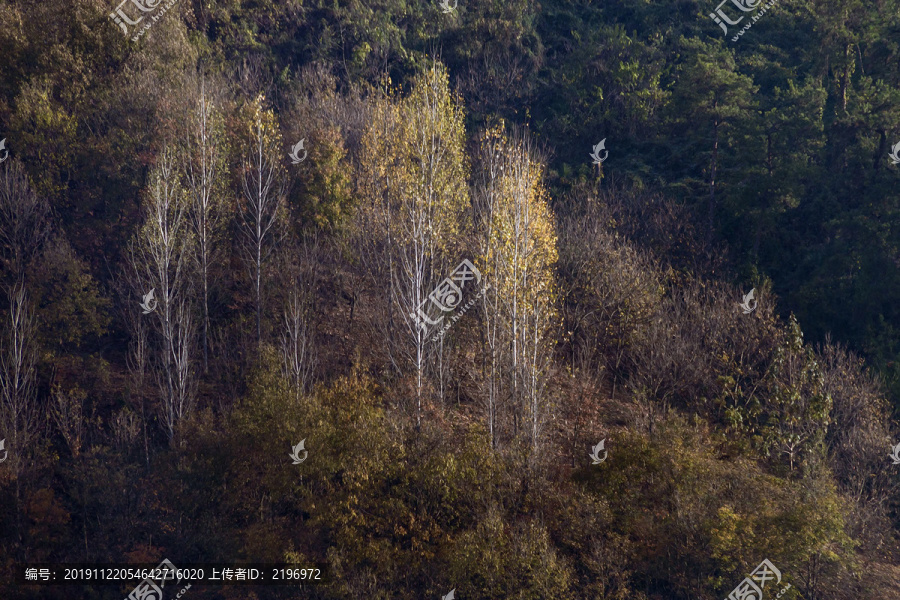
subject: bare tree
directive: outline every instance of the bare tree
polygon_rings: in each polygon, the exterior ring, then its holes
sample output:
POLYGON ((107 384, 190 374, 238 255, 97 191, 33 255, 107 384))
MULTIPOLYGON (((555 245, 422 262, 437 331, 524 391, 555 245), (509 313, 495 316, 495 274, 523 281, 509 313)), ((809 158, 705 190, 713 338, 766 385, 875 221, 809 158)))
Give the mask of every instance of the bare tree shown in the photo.
POLYGON ((284 325, 282 334, 281 347, 285 373, 291 382, 297 398, 307 390, 312 379, 312 375, 315 363, 315 352, 313 342, 313 331, 310 316, 310 305, 308 297, 301 289, 291 288, 287 304, 284 313, 284 325))
POLYGON ((260 96, 272 96, 275 90, 275 83, 267 69, 262 58, 259 54, 254 54, 243 59, 240 66, 233 72, 232 87, 237 95, 244 98, 254 98, 260 96))
POLYGON ((673 318, 672 311, 661 310, 645 327, 635 354, 635 365, 628 381, 628 386, 642 411, 649 435, 654 436, 656 422, 667 415, 673 397, 680 389, 678 383, 685 380, 679 370, 691 359, 687 344, 677 339, 676 326, 668 321, 673 318))
MULTIPOLYGON (((479 254, 482 258, 480 265, 484 271, 499 272, 500 266, 499 238, 496 233, 495 215, 499 212, 501 181, 507 159, 507 139, 500 128, 495 128, 481 133, 477 158, 478 162, 477 179, 472 195, 476 225, 479 254)), ((482 370, 485 377, 487 421, 492 447, 496 450, 498 443, 497 418, 501 384, 500 380, 501 364, 505 347, 501 342, 500 296, 497 287, 481 296, 482 348, 483 363, 482 370)))
POLYGON ((387 320, 382 326, 393 365, 401 374, 409 364, 415 375, 416 403, 416 424, 420 426, 429 363, 434 355, 430 340, 433 327, 441 320, 440 311, 426 303, 440 278, 450 276, 449 250, 456 245, 462 213, 467 203, 463 154, 464 134, 462 109, 449 90, 446 71, 439 64, 434 64, 419 76, 410 95, 398 104, 390 99, 381 99, 373 112, 372 124, 363 139, 361 188, 368 203, 360 213, 359 232, 366 235, 363 256, 375 281, 383 288, 390 299, 387 320))
POLYGON ((827 338, 825 344, 818 349, 823 371, 825 390, 833 400, 831 416, 833 425, 828 428, 826 439, 830 467, 850 507, 847 519, 849 533, 868 547, 875 549, 886 543, 889 531, 891 498, 900 491, 900 485, 889 471, 883 468, 885 449, 896 443, 897 432, 890 427, 890 409, 877 378, 865 366, 863 360, 827 338))
POLYGON ((257 342, 261 341, 262 332, 261 327, 263 300, 263 286, 264 270, 269 259, 285 235, 286 206, 287 183, 281 164, 283 159, 281 138, 273 112, 264 108, 264 96, 259 96, 247 107, 249 127, 248 147, 241 172, 244 202, 241 212, 241 231, 243 235, 242 251, 253 282, 256 305, 256 322, 257 342))
POLYGON ((338 92, 338 80, 331 71, 322 63, 313 63, 302 67, 297 78, 297 89, 294 95, 296 99, 295 104, 292 108, 291 122, 296 123, 299 129, 291 132, 302 136, 309 130, 337 128, 346 147, 354 154, 359 153, 360 141, 369 120, 370 105, 364 100, 357 86, 350 85, 346 90, 338 92))
POLYGON ((6 333, 0 357, 0 399, 2 399, 2 425, 14 465, 19 464, 19 458, 30 441, 37 427, 38 409, 36 402, 36 372, 37 354, 35 344, 35 327, 24 284, 20 282, 13 286, 9 293, 10 303, 6 333))
POLYGON ((29 184, 24 168, 18 159, 11 159, 0 167, 0 258, 9 276, 7 283, 11 285, 26 278, 28 266, 38 253, 50 234, 50 208, 47 202, 36 195, 29 184))
POLYGON ((190 219, 196 241, 195 259, 199 278, 202 319, 201 339, 204 373, 208 372, 209 302, 212 269, 217 258, 218 244, 222 235, 225 222, 224 179, 225 157, 223 120, 210 93, 208 81, 202 75, 189 83, 195 88, 184 137, 186 148, 183 171, 191 202, 190 219))
POLYGON ((623 364, 638 336, 638 332, 647 327, 662 296, 661 272, 654 262, 610 228, 617 219, 607 205, 609 194, 602 198, 581 191, 570 196, 561 212, 564 216, 560 229, 560 275, 563 282, 561 302, 571 359, 585 350, 593 369, 603 368, 613 376, 613 392, 614 396, 623 364))
POLYGON ((190 303, 192 290, 189 265, 193 242, 187 217, 188 203, 182 190, 176 170, 174 153, 168 148, 164 148, 158 165, 151 174, 151 181, 144 203, 145 221, 131 247, 131 262, 139 287, 145 293, 153 290, 159 305, 150 313, 160 343, 155 372, 160 394, 163 420, 169 439, 173 441, 176 423, 191 412, 195 401, 196 383, 192 367, 193 321, 191 316, 190 303))
MULTIPOLYGON (((171 345, 173 381, 173 394, 170 402, 165 403, 164 423, 172 436, 176 425, 193 411, 197 393, 197 380, 194 370, 194 351, 196 347, 195 330, 190 303, 188 299, 183 298, 179 301, 175 315, 175 326, 173 330, 174 337, 171 345)), ((166 386, 170 383, 167 376, 166 386)))
MULTIPOLYGON (((507 144, 489 143, 485 152, 500 155, 496 168, 500 177, 488 175, 485 189, 480 192, 476 207, 481 213, 478 218, 483 238, 483 264, 491 285, 485 306, 493 306, 493 317, 485 311, 488 335, 502 333, 502 339, 507 348, 503 369, 511 405, 513 435, 528 434, 533 449, 537 449, 547 411, 547 399, 544 393, 553 346, 552 336, 555 319, 554 301, 555 287, 553 270, 557 261, 555 220, 547 202, 546 192, 541 181, 544 161, 526 134, 517 132, 507 144), (491 318, 499 319, 494 332, 489 331, 491 318)), ((491 169, 492 158, 488 158, 487 168, 491 169)), ((497 336, 492 343, 500 342, 497 336)))
POLYGON ((16 525, 20 543, 22 542, 21 505, 21 475, 25 467, 25 449, 29 447, 39 425, 39 409, 36 402, 36 374, 37 352, 35 346, 35 328, 24 285, 20 280, 9 291, 10 307, 5 335, 0 351, 0 439, 5 439, 9 467, 15 475, 15 503, 16 525))
POLYGON ((37 408, 35 404, 35 372, 37 357, 35 342, 36 332, 26 290, 28 267, 40 251, 50 232, 49 216, 50 210, 48 203, 37 196, 31 188, 23 166, 18 159, 12 159, 0 167, 0 261, 9 280, 5 281, 10 304, 10 311, 4 332, 0 362, 0 417, 0 438, 6 436, 11 447, 12 463, 15 469, 21 466, 20 458, 37 426, 37 408))
POLYGON ((297 250, 290 253, 292 260, 287 269, 290 277, 288 296, 283 314, 283 325, 281 337, 281 350, 284 374, 291 382, 297 399, 308 390, 313 378, 317 359, 315 342, 314 309, 316 282, 315 266, 318 249, 317 241, 306 242, 297 250))

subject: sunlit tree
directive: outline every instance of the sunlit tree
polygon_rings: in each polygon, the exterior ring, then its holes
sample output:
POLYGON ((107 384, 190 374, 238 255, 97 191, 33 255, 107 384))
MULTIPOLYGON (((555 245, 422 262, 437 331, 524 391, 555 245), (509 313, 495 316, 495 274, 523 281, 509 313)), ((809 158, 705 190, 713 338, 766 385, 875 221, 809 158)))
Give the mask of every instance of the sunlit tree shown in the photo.
POLYGON ((464 123, 462 107, 450 92, 446 69, 438 63, 434 63, 417 77, 410 95, 403 99, 388 96, 378 100, 373 111, 372 121, 363 138, 361 156, 361 181, 365 202, 360 211, 360 232, 371 237, 366 254, 370 271, 390 302, 387 322, 382 324, 393 366, 403 373, 410 364, 416 378, 416 421, 420 423, 426 376, 433 346, 430 340, 433 329, 427 321, 440 321, 434 308, 427 306, 427 296, 439 282, 450 275, 453 268, 451 260, 452 249, 460 243, 461 219, 468 200, 464 151, 464 123), (426 311, 427 318, 420 317, 422 311, 426 311))
POLYGON ((226 155, 223 118, 212 96, 210 88, 213 84, 201 75, 191 80, 191 101, 184 134, 185 151, 183 157, 184 179, 190 201, 189 218, 196 241, 195 257, 199 281, 199 296, 202 312, 201 341, 204 371, 208 371, 208 355, 210 286, 214 268, 220 257, 221 245, 227 213, 225 177, 226 155))
MULTIPOLYGON (((501 141, 496 134, 487 134, 482 152, 488 173, 479 192, 478 213, 482 251, 480 263, 490 288, 484 295, 484 319, 492 362, 500 362, 509 397, 514 435, 526 434, 536 450, 547 413, 545 390, 554 340, 556 290, 554 272, 557 256, 557 239, 554 217, 548 203, 548 194, 542 182, 544 163, 527 134, 515 132, 508 141, 501 141), (500 345, 505 346, 501 362, 500 345)), ((491 399, 488 406, 490 411, 497 400, 491 399)))
POLYGON ((260 95, 244 107, 243 115, 247 128, 247 138, 241 170, 243 201, 239 211, 242 255, 251 277, 255 302, 257 341, 261 340, 262 332, 261 326, 264 300, 265 270, 272 255, 286 234, 286 207, 287 181, 282 163, 284 159, 282 140, 273 110, 266 108, 264 95, 260 95))

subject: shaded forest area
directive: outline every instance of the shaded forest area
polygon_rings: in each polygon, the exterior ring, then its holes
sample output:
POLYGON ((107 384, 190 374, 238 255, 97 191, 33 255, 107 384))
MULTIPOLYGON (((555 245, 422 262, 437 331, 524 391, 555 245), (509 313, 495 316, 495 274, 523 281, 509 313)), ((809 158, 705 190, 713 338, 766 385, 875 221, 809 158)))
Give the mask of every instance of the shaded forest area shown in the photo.
MULTIPOLYGON (((766 558, 791 585, 781 600, 882 600, 900 597, 900 469, 887 454, 900 440, 900 168, 888 158, 900 140, 900 1, 782 1, 733 42, 710 16, 712 1, 461 0, 453 10, 425 2, 178 0, 151 22, 161 3, 135 0, 152 26, 131 42, 140 26, 114 20, 107 1, 0 0, 0 362, 0 434, 7 457, 0 464, 0 570, 8 575, 17 562, 282 562, 327 564, 331 583, 307 589, 192 586, 184 598, 228 600, 390 598, 528 599, 709 600, 724 598, 766 558), (420 313, 436 299, 465 311, 420 313), (466 263, 478 277, 446 283, 466 263), (752 287, 758 302, 750 313, 738 306, 752 287), (603 139, 603 162, 588 156, 603 139), (441 339, 426 324, 449 325, 441 339)), ((132 588, 0 586, 4 600, 124 598, 132 588)))

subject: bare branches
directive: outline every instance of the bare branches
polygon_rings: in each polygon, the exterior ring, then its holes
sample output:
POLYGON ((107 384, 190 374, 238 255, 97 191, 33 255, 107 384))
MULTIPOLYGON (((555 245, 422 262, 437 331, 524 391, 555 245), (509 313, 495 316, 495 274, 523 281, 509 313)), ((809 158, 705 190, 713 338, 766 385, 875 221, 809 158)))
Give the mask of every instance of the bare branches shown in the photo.
POLYGON ((488 398, 489 424, 495 446, 497 442, 497 409, 502 387, 509 398, 512 436, 528 435, 533 449, 537 449, 547 414, 544 390, 553 350, 553 328, 556 319, 554 269, 557 258, 555 223, 542 182, 543 160, 526 134, 516 133, 508 140, 502 130, 496 129, 484 133, 481 151, 481 176, 475 192, 476 220, 482 253, 479 261, 491 286, 483 298, 484 340, 490 363, 488 398))
POLYGON ((36 403, 36 366, 37 360, 36 331, 26 289, 29 267, 49 235, 49 205, 33 192, 21 163, 14 159, 0 167, 0 260, 7 275, 6 290, 9 300, 9 314, 2 330, 4 334, 0 346, 0 436, 9 436, 14 450, 14 468, 20 468, 22 452, 37 429, 38 409, 36 403))
POLYGON ((194 370, 194 351, 196 346, 195 331, 191 309, 188 303, 183 300, 178 305, 172 330, 173 337, 168 345, 172 360, 158 381, 161 392, 170 394, 165 398, 163 414, 164 423, 172 439, 177 424, 192 413, 196 402, 197 380, 194 370))
POLYGON ((282 366, 285 377, 290 381, 297 399, 308 390, 313 382, 317 360, 316 337, 314 312, 316 284, 317 280, 316 269, 319 248, 317 238, 306 240, 299 247, 288 252, 288 263, 285 268, 289 275, 287 300, 283 311, 280 349, 282 358, 282 366))
MULTIPOLYGON (((159 391, 163 421, 170 441, 174 438, 176 424, 193 410, 196 392, 196 377, 193 371, 194 322, 191 313, 192 286, 189 270, 194 240, 189 227, 187 211, 189 206, 175 169, 175 157, 171 149, 165 148, 162 153, 159 163, 152 173, 149 189, 145 196, 144 211, 145 219, 136 239, 131 243, 131 267, 136 275, 136 284, 144 293, 154 290, 159 303, 147 318, 152 323, 157 344, 153 366, 159 391)), ((141 365, 141 357, 136 357, 135 366, 141 365)))
POLYGON ((39 412, 36 400, 36 374, 37 352, 35 345, 35 328, 32 314, 29 305, 24 283, 18 281, 10 291, 10 307, 8 317, 4 327, 5 335, 0 348, 0 409, 0 437, 6 437, 11 445, 9 449, 13 457, 13 465, 19 465, 22 452, 28 445, 36 431, 39 412))
POLYGON ((286 376, 291 382, 297 398, 307 391, 311 382, 315 364, 314 331, 312 326, 310 301, 307 294, 302 290, 296 287, 290 290, 287 305, 284 311, 281 344, 284 371, 286 376))
POLYGON ((47 202, 37 196, 31 188, 23 166, 17 159, 13 159, 0 166, 0 258, 9 276, 7 283, 24 279, 29 265, 39 252, 50 233, 50 208, 47 202))
POLYGON ((202 347, 204 372, 208 371, 209 303, 212 270, 217 258, 218 245, 223 234, 225 222, 225 157, 223 119, 208 88, 209 84, 201 75, 198 80, 192 82, 194 89, 184 137, 186 149, 183 162, 183 169, 189 193, 191 208, 188 214, 196 241, 196 251, 194 255, 200 280, 200 299, 202 307, 202 347))
POLYGON ((268 260, 285 235, 287 181, 281 165, 282 143, 273 112, 264 108, 264 97, 260 96, 247 107, 249 127, 249 143, 243 162, 241 176, 244 204, 240 212, 241 219, 240 226, 242 237, 241 248, 253 281, 256 304, 256 320, 257 342, 261 340, 262 332, 261 328, 263 297, 263 272, 268 260))
POLYGON ((140 414, 146 464, 149 466, 149 442, 147 432, 147 417, 145 407, 145 402, 147 394, 147 384, 150 374, 150 352, 148 336, 148 327, 146 323, 136 311, 126 309, 126 313, 129 317, 128 322, 133 328, 127 359, 128 368, 132 383, 140 405, 140 414))
POLYGON ((446 70, 436 64, 419 76, 409 97, 403 100, 379 99, 372 114, 372 122, 362 140, 360 186, 365 202, 359 214, 364 258, 374 281, 390 300, 385 319, 378 323, 384 335, 389 355, 396 369, 403 374, 410 365, 416 377, 416 423, 420 424, 428 367, 434 353, 428 344, 428 334, 416 317, 434 283, 442 276, 449 276, 449 256, 458 239, 462 214, 468 202, 465 183, 463 111, 449 92, 446 70))

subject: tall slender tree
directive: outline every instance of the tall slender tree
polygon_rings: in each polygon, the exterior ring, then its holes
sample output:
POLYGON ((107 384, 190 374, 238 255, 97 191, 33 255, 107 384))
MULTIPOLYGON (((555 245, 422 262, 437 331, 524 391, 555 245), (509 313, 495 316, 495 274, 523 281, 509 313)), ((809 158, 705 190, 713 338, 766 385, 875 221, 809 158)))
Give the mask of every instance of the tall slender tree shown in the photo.
POLYGON ((274 113, 265 107, 265 96, 259 95, 243 109, 248 129, 247 145, 242 165, 241 176, 244 202, 240 210, 241 249, 253 283, 255 303, 257 342, 262 340, 262 321, 265 272, 269 259, 286 234, 286 207, 287 181, 282 164, 284 159, 282 141, 274 113))
POLYGON ((285 253, 288 291, 283 314, 281 333, 281 348, 283 370, 286 377, 291 383, 297 400, 312 384, 317 358, 317 351, 315 341, 315 326, 314 309, 316 285, 316 275, 315 268, 318 252, 318 241, 314 236, 311 240, 307 239, 298 247, 288 249, 285 253))
POLYGON ((506 351, 502 370, 507 381, 514 435, 526 434, 534 450, 538 447, 547 413, 547 399, 544 392, 547 379, 553 341, 552 334, 555 321, 555 286, 553 272, 557 258, 555 222, 542 181, 543 162, 527 133, 515 132, 508 143, 488 142, 486 153, 501 156, 502 163, 496 167, 500 175, 481 196, 479 221, 484 252, 480 261, 490 285, 485 303, 497 311, 485 318, 489 334, 498 342, 497 334, 502 333, 506 351), (491 324, 491 318, 500 320, 491 324))
POLYGON ((157 305, 150 313, 159 344, 155 369, 160 396, 163 422, 170 441, 174 438, 176 424, 192 412, 196 399, 197 381, 193 366, 195 347, 194 323, 191 315, 193 290, 190 269, 194 240, 188 220, 189 202, 182 187, 176 165, 176 157, 171 147, 165 147, 162 152, 158 164, 151 173, 149 186, 144 196, 144 222, 131 246, 131 265, 137 276, 138 287, 146 294, 153 290, 157 305))
POLYGON ((361 175, 363 194, 368 201, 361 211, 360 231, 370 235, 367 255, 378 259, 370 262, 370 271, 390 299, 387 325, 384 329, 391 359, 401 373, 408 364, 415 375, 416 399, 416 424, 420 425, 430 361, 434 355, 430 339, 435 325, 441 318, 440 310, 428 302, 428 295, 441 279, 449 278, 452 268, 449 257, 460 241, 461 221, 468 199, 464 153, 464 115, 458 100, 451 95, 446 68, 434 62, 417 77, 410 95, 402 100, 384 98, 379 101, 362 142, 361 175))
MULTIPOLYGON (((499 210, 501 183, 508 155, 508 139, 499 125, 481 132, 477 151, 476 180, 472 195, 479 254, 478 267, 485 273, 499 272, 501 255, 497 248, 499 240, 495 230, 496 223, 495 216, 499 210)), ((498 406, 500 398, 502 361, 505 354, 505 347, 503 343, 498 292, 496 290, 481 295, 481 309, 483 374, 485 378, 487 423, 493 449, 498 448, 498 406)))
POLYGON ((226 156, 223 119, 210 91, 211 83, 201 75, 189 82, 192 88, 192 103, 186 120, 184 164, 184 178, 190 199, 189 217, 196 241, 195 258, 199 281, 199 296, 202 312, 201 342, 204 372, 208 372, 208 343, 210 323, 209 311, 211 278, 219 253, 219 246, 226 222, 225 183, 225 162, 226 156))
POLYGON ((15 476, 15 503, 16 527, 20 545, 23 539, 21 477, 26 466, 25 454, 38 430, 40 411, 36 401, 37 397, 36 376, 37 359, 36 332, 32 313, 23 281, 19 281, 9 289, 10 305, 8 319, 4 326, 5 334, 0 347, 0 439, 6 439, 5 459, 9 459, 11 468, 15 476))

